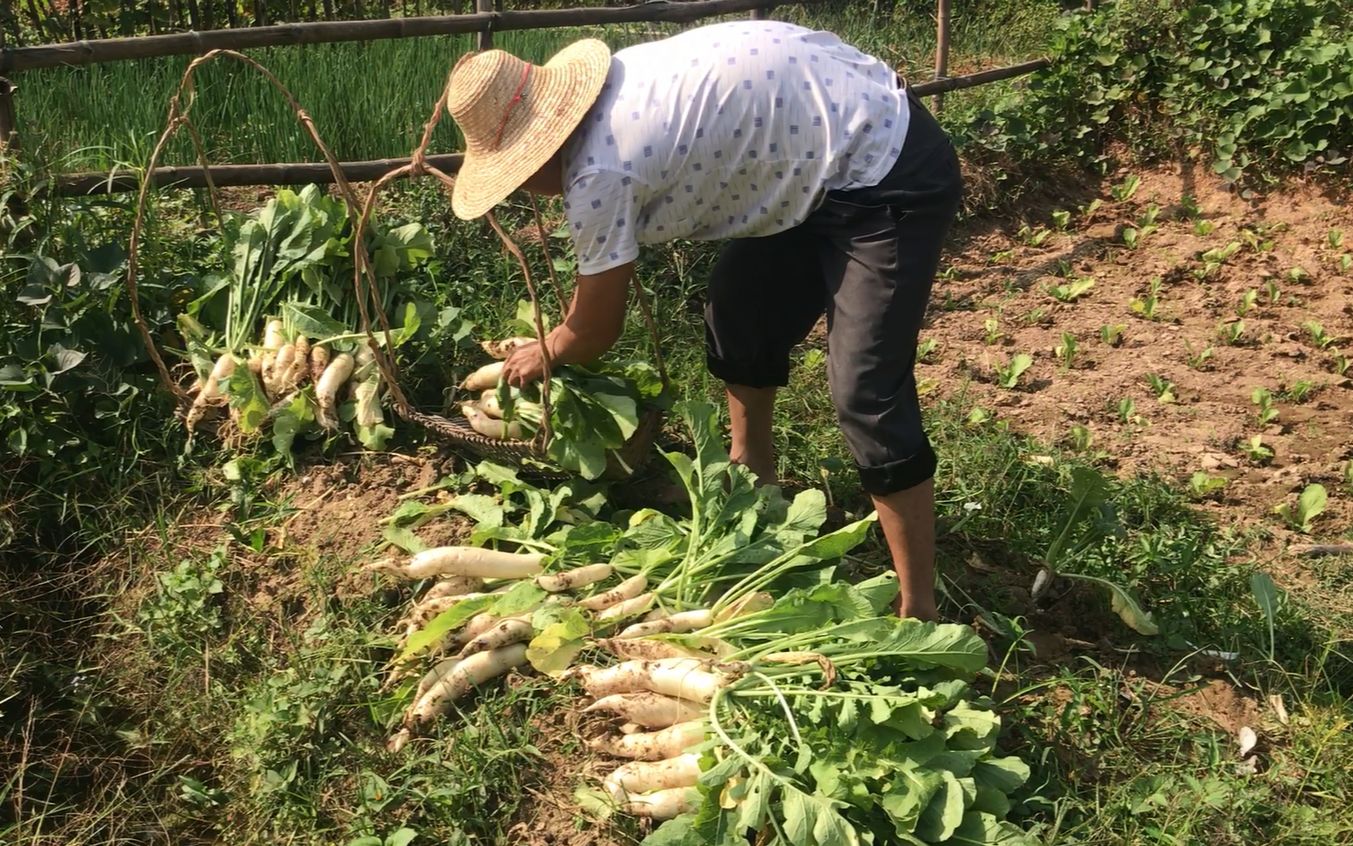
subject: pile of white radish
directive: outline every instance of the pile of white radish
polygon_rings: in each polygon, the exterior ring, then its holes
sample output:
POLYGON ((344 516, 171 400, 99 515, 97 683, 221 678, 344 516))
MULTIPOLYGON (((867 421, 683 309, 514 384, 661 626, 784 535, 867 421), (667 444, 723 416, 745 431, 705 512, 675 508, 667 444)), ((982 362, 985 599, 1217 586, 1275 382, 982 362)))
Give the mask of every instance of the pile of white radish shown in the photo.
POLYGON ((473 430, 486 437, 502 440, 508 439, 519 440, 527 433, 520 418, 505 422, 503 410, 497 398, 496 389, 502 377, 506 359, 517 349, 536 342, 532 337, 514 337, 499 341, 482 341, 481 346, 495 361, 472 372, 460 385, 463 390, 478 395, 478 399, 462 403, 461 410, 473 430))
POLYGON ((698 755, 691 751, 706 740, 706 708, 717 690, 736 678, 736 668, 718 666, 708 661, 681 657, 652 660, 628 660, 606 668, 583 665, 570 670, 593 700, 582 712, 607 716, 612 729, 588 742, 595 751, 626 760, 606 777, 602 787, 617 807, 636 816, 665 820, 695 809, 698 797, 694 788, 701 772, 698 755))
MULTIPOLYGON (((637 761, 667 761, 704 738, 703 708, 717 687, 736 675, 735 669, 712 665, 712 657, 650 636, 693 631, 709 625, 715 616, 703 608, 673 613, 652 610, 656 600, 643 573, 620 578, 611 564, 599 563, 546 572, 547 556, 532 552, 509 552, 469 546, 449 546, 425 549, 400 562, 381 560, 368 568, 407 580, 429 580, 433 584, 413 602, 397 624, 398 637, 404 642, 460 602, 496 599, 526 581, 539 600, 535 607, 500 616, 471 607, 463 624, 440 635, 424 654, 431 666, 423 672, 405 664, 395 667, 387 684, 409 678, 410 671, 423 673, 397 731, 389 741, 393 751, 427 730, 459 700, 481 686, 528 664, 528 645, 537 634, 532 622, 533 612, 550 604, 584 613, 595 636, 592 644, 624 660, 610 667, 580 666, 568 671, 595 700, 586 712, 613 714, 623 721, 625 730, 594 739, 591 746, 600 752, 637 761)), ((661 816, 686 806, 677 793, 640 797, 644 767, 635 765, 618 776, 636 798, 624 798, 625 806, 647 816, 661 816)), ((660 789, 686 786, 672 782, 660 789)))
MULTIPOLYGON (((286 404, 308 385, 314 384, 315 418, 324 429, 335 430, 339 425, 338 408, 341 392, 356 402, 355 423, 371 428, 384 420, 380 402, 381 378, 372 349, 361 343, 354 354, 344 352, 334 355, 329 346, 319 343, 312 345, 309 338, 299 332, 289 337, 282 320, 272 319, 267 322, 260 345, 251 352, 245 364, 269 406, 286 404)), ((209 408, 226 405, 228 398, 224 382, 234 375, 240 362, 235 352, 227 351, 217 359, 209 375, 194 385, 195 398, 186 416, 186 428, 191 432, 204 417, 209 408)))

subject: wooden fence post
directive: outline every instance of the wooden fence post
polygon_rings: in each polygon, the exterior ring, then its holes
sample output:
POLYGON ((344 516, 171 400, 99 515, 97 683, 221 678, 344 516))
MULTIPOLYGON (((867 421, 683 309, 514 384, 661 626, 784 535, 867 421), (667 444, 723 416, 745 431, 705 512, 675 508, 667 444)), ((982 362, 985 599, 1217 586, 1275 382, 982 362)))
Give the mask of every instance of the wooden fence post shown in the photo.
POLYGON ((767 18, 769 9, 766 7, 758 7, 752 9, 749 14, 750 20, 763 20, 767 18))
MULTIPOLYGON (((477 33, 476 40, 476 46, 478 50, 488 50, 493 48, 493 38, 491 29, 486 29, 477 33)), ((476 12, 491 14, 495 12, 494 0, 476 0, 476 12)))
MULTIPOLYGON (((935 79, 942 79, 947 77, 950 40, 950 0, 937 0, 937 41, 935 57, 935 79)), ((943 107, 943 94, 936 95, 934 112, 940 112, 943 107)))
MULTIPOLYGON (((16 149, 18 141, 15 109, 13 99, 14 85, 8 78, 0 77, 0 154, 16 149)), ((6 29, 9 21, 4 21, 0 27, 0 51, 8 46, 6 29)), ((8 3, 5 10, 8 11, 8 3)))
POLYGON ((0 77, 0 153, 17 150, 18 146, 18 139, 16 117, 13 98, 13 93, 16 87, 9 79, 0 77))

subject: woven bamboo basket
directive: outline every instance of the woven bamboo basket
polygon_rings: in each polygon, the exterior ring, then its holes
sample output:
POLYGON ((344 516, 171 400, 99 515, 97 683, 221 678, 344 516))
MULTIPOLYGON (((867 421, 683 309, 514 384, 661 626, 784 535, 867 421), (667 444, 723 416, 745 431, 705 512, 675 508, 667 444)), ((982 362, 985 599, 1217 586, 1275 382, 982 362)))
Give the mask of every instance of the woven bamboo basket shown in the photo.
MULTIPOLYGON (((367 337, 396 413, 403 419, 422 426, 435 435, 476 455, 517 465, 530 475, 566 478, 574 475, 562 470, 550 470, 546 451, 551 434, 549 391, 542 391, 543 424, 531 440, 496 440, 477 433, 463 417, 446 418, 414 409, 401 389, 396 362, 387 351, 392 349, 389 320, 383 309, 377 281, 365 250, 354 250, 354 286, 362 330, 367 337), (378 344, 377 333, 383 333, 385 345, 378 344), (372 310, 378 321, 373 327, 372 310)), ((409 163, 388 172, 373 183, 363 203, 312 120, 287 88, 260 63, 233 50, 213 50, 191 61, 171 99, 168 118, 150 159, 147 174, 155 168, 169 139, 180 130, 188 131, 200 164, 206 169, 209 165, 200 136, 189 117, 193 75, 200 66, 221 59, 232 60, 260 73, 284 99, 329 165, 337 189, 347 205, 356 244, 362 244, 378 196, 383 188, 397 179, 433 176, 450 189, 455 179, 426 161, 426 149, 445 109, 450 83, 450 74, 409 163)), ((162 359, 141 313, 137 285, 139 250, 151 182, 144 178, 140 189, 129 247, 127 287, 134 319, 149 355, 166 387, 186 410, 190 399, 162 359)), ((643 411, 638 427, 626 444, 609 457, 605 478, 616 479, 627 477, 646 463, 664 419, 663 411, 652 407, 643 411)), ((490 212, 486 219, 521 267, 532 306, 537 338, 544 350, 544 321, 529 263, 522 251, 490 212)), ((669 384, 656 327, 645 291, 636 283, 635 292, 654 347, 654 362, 660 373, 665 390, 669 384)), ((534 197, 531 205, 548 272, 562 314, 566 304, 548 252, 548 236, 534 197)), ((208 195, 219 219, 221 206, 215 184, 208 183, 208 195)), ((544 360, 544 379, 549 381, 550 363, 547 351, 544 360)))

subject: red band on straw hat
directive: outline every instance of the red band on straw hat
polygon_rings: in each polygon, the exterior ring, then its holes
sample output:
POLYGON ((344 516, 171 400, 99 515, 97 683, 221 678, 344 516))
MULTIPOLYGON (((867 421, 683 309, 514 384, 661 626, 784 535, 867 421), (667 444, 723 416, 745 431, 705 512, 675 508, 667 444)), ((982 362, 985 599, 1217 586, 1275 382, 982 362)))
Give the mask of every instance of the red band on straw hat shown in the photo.
POLYGON ((527 61, 523 67, 522 77, 511 99, 507 105, 495 135, 494 148, 500 149, 503 134, 515 108, 523 99, 524 90, 529 78, 533 65, 527 61))

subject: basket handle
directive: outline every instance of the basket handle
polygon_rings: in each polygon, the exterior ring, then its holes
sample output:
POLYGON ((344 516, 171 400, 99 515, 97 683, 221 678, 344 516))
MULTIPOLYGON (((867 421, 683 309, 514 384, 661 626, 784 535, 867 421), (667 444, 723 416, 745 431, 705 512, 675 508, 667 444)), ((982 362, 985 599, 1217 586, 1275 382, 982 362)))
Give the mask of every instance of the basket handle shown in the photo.
POLYGON ((150 334, 141 311, 137 281, 141 240, 152 174, 160 159, 169 140, 179 128, 187 128, 197 158, 203 169, 212 205, 218 221, 221 217, 218 190, 211 177, 204 145, 199 132, 188 116, 195 98, 195 91, 192 85, 194 74, 199 67, 220 58, 229 58, 255 70, 285 99, 296 117, 324 157, 338 186, 343 193, 349 220, 355 221, 358 205, 356 195, 333 153, 322 139, 313 120, 291 92, 273 73, 252 58, 233 50, 214 49, 192 60, 185 70, 170 100, 166 124, 154 147, 139 189, 135 215, 128 248, 127 288, 134 321, 149 356, 156 367, 161 379, 179 402, 187 400, 187 394, 173 380, 150 334))
POLYGON ((552 365, 551 357, 546 340, 541 307, 527 259, 521 249, 502 227, 493 212, 489 211, 486 215, 487 220, 504 245, 514 256, 520 265, 531 302, 536 333, 542 359, 542 377, 543 387, 541 391, 542 409, 542 423, 536 434, 536 439, 542 452, 547 448, 552 438, 551 418, 550 385, 552 365))

